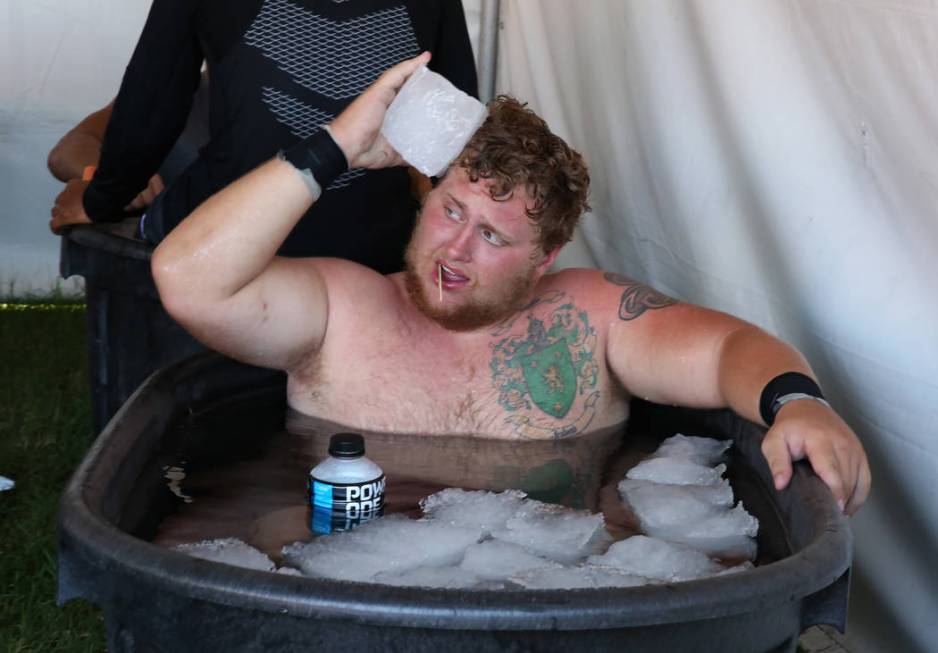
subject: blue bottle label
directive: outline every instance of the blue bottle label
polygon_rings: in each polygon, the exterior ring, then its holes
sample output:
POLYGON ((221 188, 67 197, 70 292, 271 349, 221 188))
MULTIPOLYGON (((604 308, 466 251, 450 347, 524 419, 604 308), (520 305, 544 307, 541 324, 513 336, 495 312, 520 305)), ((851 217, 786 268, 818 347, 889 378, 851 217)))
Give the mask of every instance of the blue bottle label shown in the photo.
POLYGON ((316 534, 326 534, 349 530, 360 524, 383 515, 384 503, 385 477, 382 475, 374 479, 360 483, 346 484, 326 482, 311 476, 309 497, 312 510, 310 528, 316 534))

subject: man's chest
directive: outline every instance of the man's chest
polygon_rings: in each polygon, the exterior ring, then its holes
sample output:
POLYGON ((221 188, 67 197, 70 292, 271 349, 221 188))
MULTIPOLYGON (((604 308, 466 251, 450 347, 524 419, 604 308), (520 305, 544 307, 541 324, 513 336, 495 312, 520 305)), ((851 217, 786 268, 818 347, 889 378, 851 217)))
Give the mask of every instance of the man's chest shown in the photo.
POLYGON ((490 337, 470 346, 444 351, 416 339, 362 338, 335 342, 304 375, 291 377, 290 404, 305 413, 371 429, 432 434, 466 434, 519 439, 552 439, 569 437, 624 419, 626 399, 603 362, 601 342, 585 318, 572 313, 546 323, 542 320, 525 320, 492 331, 490 337))

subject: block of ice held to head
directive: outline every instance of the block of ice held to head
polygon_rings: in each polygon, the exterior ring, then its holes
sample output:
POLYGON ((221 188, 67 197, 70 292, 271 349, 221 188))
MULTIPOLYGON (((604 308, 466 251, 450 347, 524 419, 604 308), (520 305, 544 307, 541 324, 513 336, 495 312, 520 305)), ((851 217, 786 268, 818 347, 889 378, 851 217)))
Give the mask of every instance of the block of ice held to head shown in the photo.
POLYGON ((387 140, 407 162, 424 174, 430 176, 439 176, 459 154, 472 135, 484 121, 487 114, 485 106, 479 101, 456 88, 444 77, 421 66, 405 83, 388 109, 381 130, 387 140))

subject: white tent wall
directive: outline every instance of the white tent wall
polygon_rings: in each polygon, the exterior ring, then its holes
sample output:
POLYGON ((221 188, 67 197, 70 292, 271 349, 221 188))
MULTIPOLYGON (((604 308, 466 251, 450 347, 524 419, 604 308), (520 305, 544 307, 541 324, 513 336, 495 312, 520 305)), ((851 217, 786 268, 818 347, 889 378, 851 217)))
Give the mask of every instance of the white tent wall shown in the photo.
POLYGON ((856 540, 848 645, 854 651, 938 650, 938 576, 933 569, 938 535, 938 438, 938 306, 936 291, 938 241, 938 4, 930 0, 768 0, 630 1, 502 0, 496 89, 525 99, 591 163, 593 207, 565 264, 596 265, 643 280, 677 297, 737 314, 796 344, 811 360, 831 401, 858 432, 870 455, 875 484, 870 502, 851 522, 856 540))
MULTIPOLYGON (((150 0, 5 0, 0 6, 0 192, 0 296, 33 292, 47 292, 58 283, 58 240, 48 230, 49 210, 62 185, 49 174, 44 163, 49 150, 62 135, 88 113, 105 105, 115 94, 149 8, 150 0)), ((76 288, 77 280, 67 286, 76 288)))

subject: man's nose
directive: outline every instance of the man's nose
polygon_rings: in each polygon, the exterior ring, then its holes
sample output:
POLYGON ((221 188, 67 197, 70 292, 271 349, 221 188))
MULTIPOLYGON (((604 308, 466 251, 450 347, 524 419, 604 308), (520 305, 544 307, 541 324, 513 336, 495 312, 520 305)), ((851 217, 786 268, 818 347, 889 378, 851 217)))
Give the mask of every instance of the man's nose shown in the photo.
POLYGON ((471 259, 471 240, 473 232, 472 226, 468 224, 464 224, 452 235, 446 247, 448 257, 454 260, 460 260, 465 261, 471 259))

